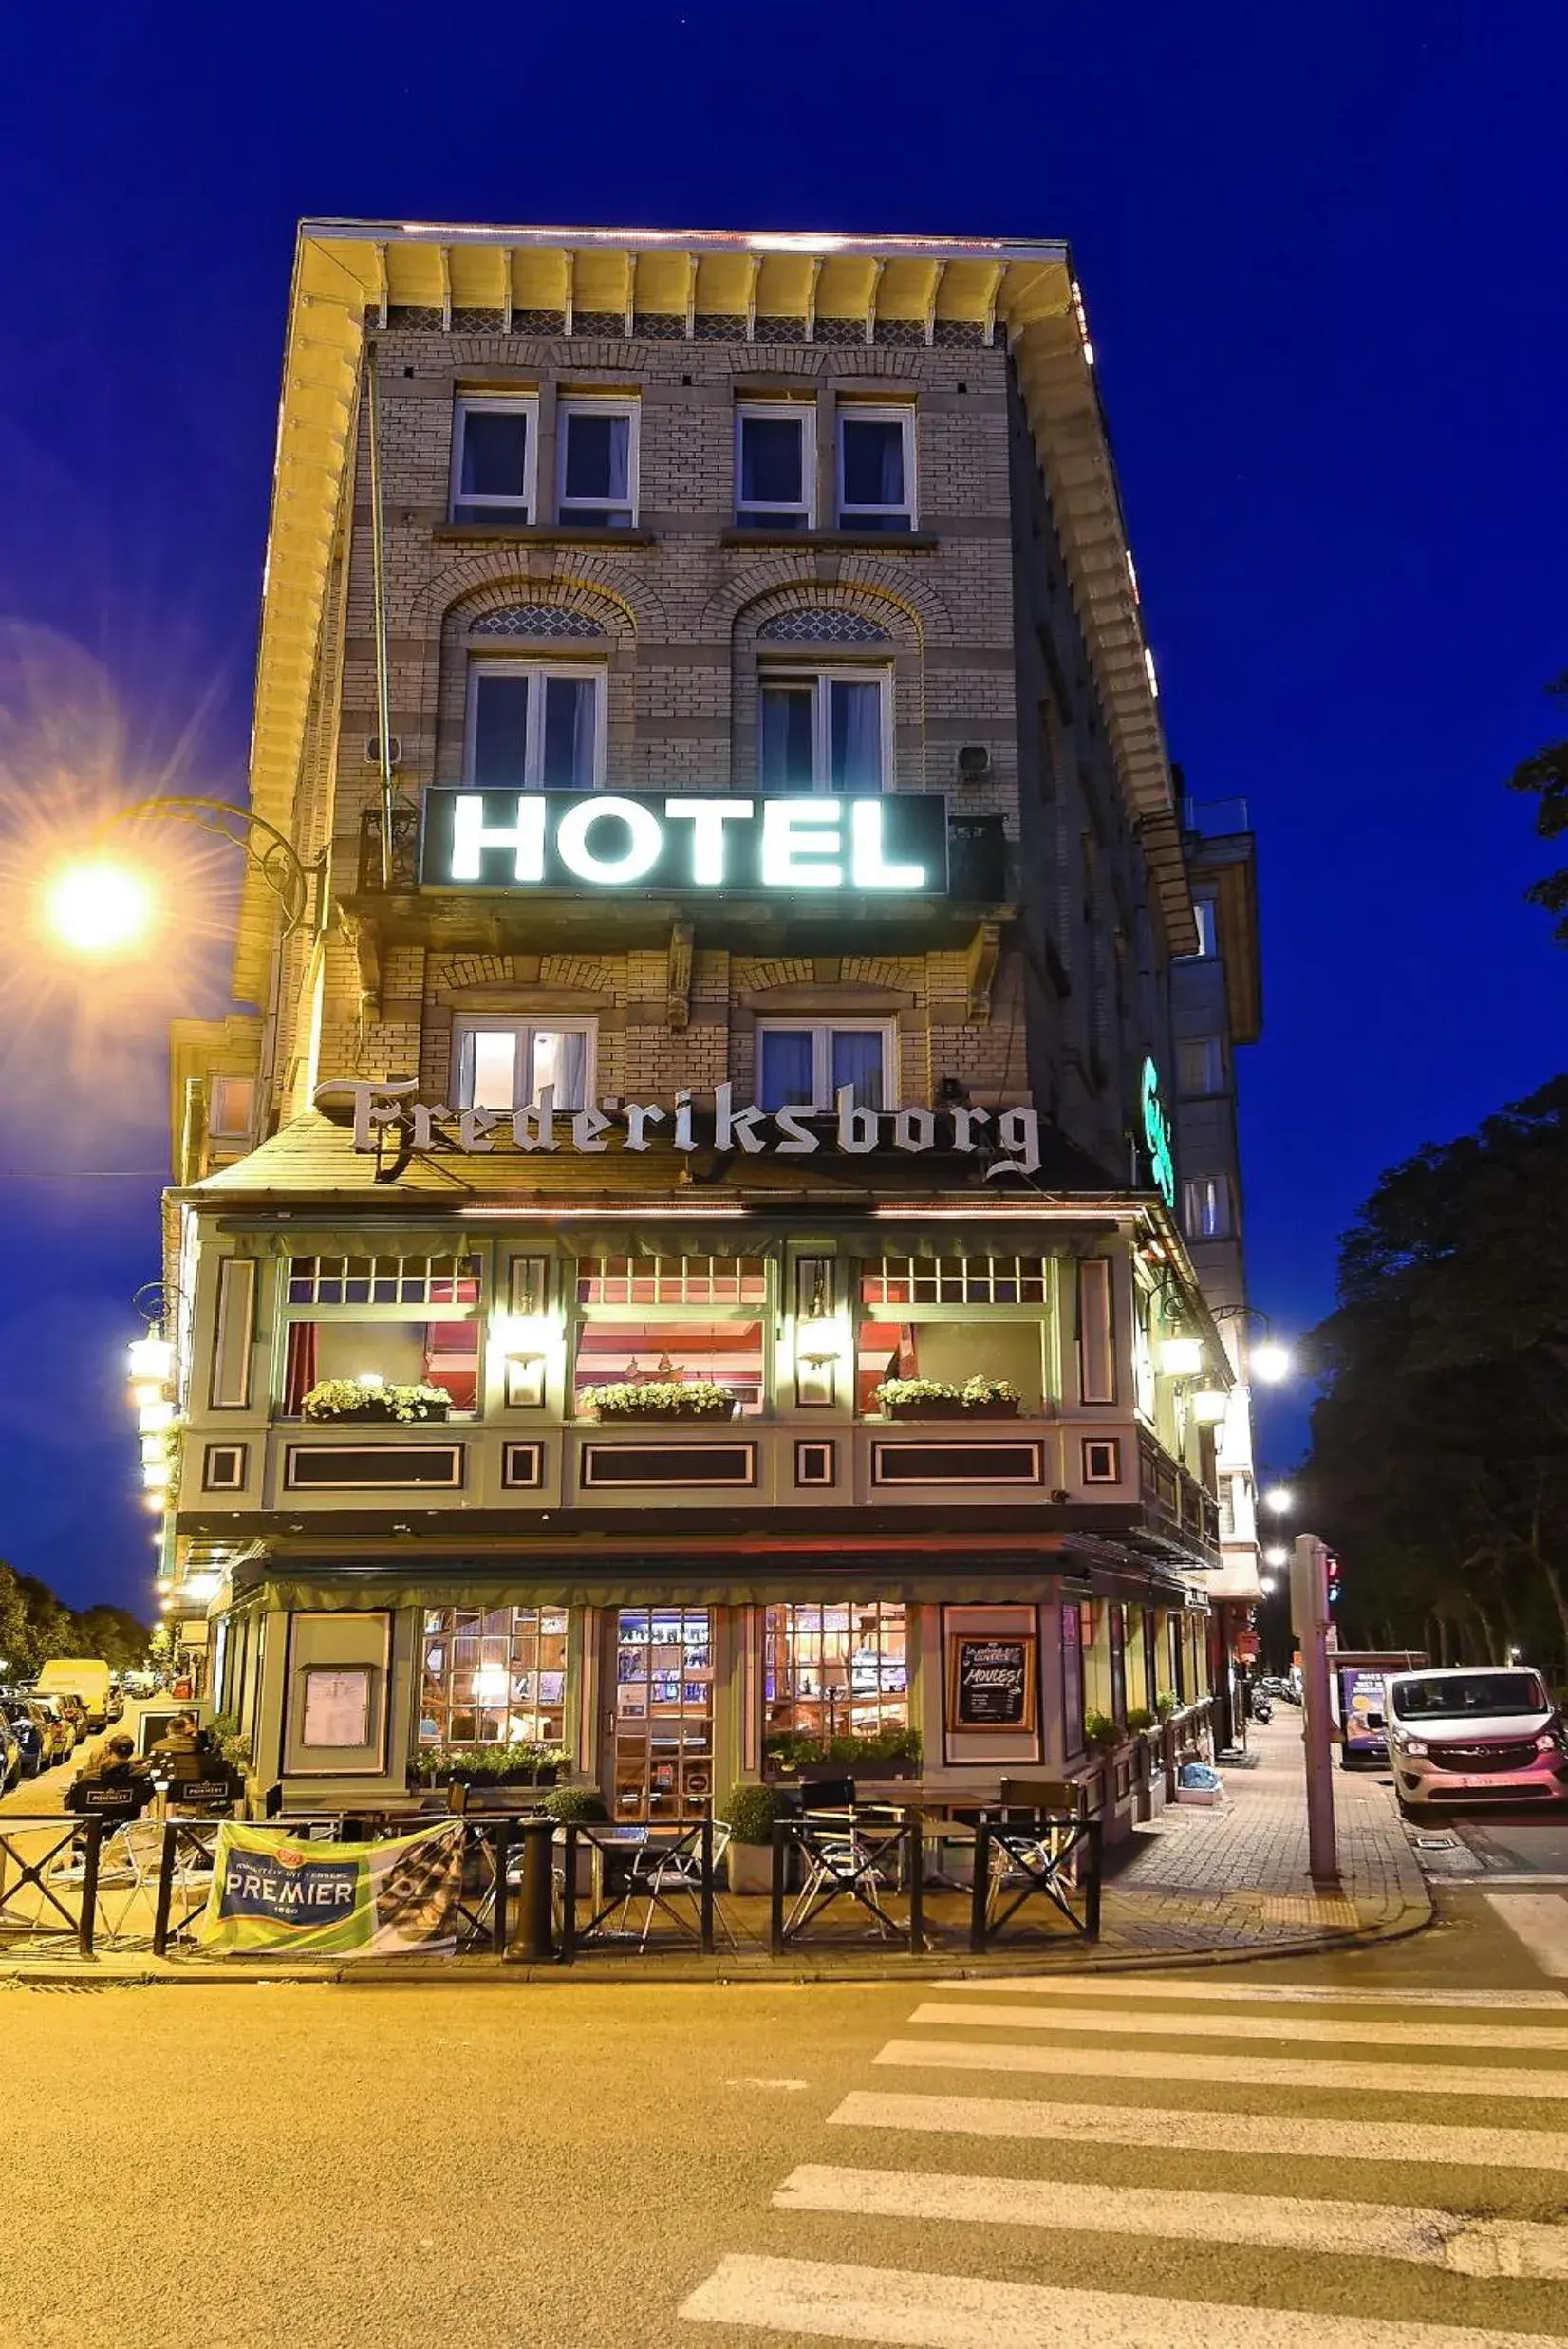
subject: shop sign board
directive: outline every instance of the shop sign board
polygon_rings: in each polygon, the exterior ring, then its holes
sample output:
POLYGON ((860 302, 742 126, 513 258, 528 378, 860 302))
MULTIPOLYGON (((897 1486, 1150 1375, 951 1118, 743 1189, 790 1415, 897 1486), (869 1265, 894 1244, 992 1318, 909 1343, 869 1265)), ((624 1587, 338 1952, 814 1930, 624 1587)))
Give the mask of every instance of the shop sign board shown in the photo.
POLYGON ((950 1676, 949 1730, 1013 1730, 1033 1725, 1036 1642, 1032 1634, 1003 1638, 957 1637, 954 1641, 950 1676))
POLYGON ((946 895, 948 885, 946 801, 942 794, 798 792, 762 795, 433 788, 425 792, 419 877, 424 887, 526 892, 597 890, 669 895, 788 896, 838 904, 860 898, 946 895))
POLYGON ((1158 1069, 1152 1058, 1144 1059, 1140 1088, 1143 1133, 1155 1186, 1167 1206, 1174 1211, 1176 1197, 1175 1174, 1169 1122, 1161 1092, 1158 1069))
POLYGON ((364 1842, 312 1843, 286 1831, 223 1822, 217 1835, 212 1886, 194 1938, 204 1948, 244 1953, 280 1950, 338 1956, 445 1952, 454 1948, 462 1881, 463 1824, 457 1819, 402 1836, 364 1842))
POLYGON ((556 1109, 553 1087, 541 1087, 537 1100, 513 1111, 464 1109, 416 1101, 417 1080, 338 1079, 317 1088, 317 1105, 351 1100, 353 1149, 375 1154, 384 1138, 405 1138, 414 1150, 452 1149, 474 1156, 510 1147, 528 1155, 563 1149, 596 1156, 612 1149, 644 1153, 661 1139, 681 1153, 709 1148, 750 1156, 807 1157, 822 1152, 862 1157, 887 1148, 917 1156, 938 1151, 985 1158, 984 1176, 1035 1175, 1042 1165, 1039 1113, 1030 1107, 875 1109, 856 1103, 852 1087, 839 1088, 831 1114, 804 1102, 764 1111, 755 1104, 737 1106, 733 1086, 720 1083, 708 1097, 679 1090, 672 1108, 613 1099, 573 1111, 556 1109))

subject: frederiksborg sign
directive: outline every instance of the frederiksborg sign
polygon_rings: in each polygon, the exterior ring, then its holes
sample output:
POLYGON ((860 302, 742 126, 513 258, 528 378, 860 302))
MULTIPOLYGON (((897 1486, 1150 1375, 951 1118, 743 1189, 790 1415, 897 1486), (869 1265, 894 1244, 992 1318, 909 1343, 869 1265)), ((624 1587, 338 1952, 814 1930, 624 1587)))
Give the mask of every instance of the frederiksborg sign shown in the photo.
POLYGON ((862 795, 806 792, 767 795, 433 789, 425 793, 419 879, 424 886, 516 890, 591 889, 762 896, 807 893, 840 901, 857 896, 946 894, 948 885, 946 807, 942 794, 862 795))
POLYGON ((811 1156, 822 1150, 859 1157, 889 1148, 915 1155, 941 1150, 983 1160, 983 1176, 1034 1176, 1041 1165, 1039 1114, 1030 1107, 959 1106, 940 1111, 916 1107, 881 1111, 855 1105, 851 1087, 839 1089, 834 1111, 827 1115, 806 1103, 765 1111, 752 1104, 737 1108, 731 1084, 718 1085, 710 1098, 678 1091, 673 1108, 618 1100, 572 1111, 555 1109, 552 1087, 542 1088, 537 1102, 513 1111, 472 1109, 459 1111, 414 1100, 416 1079, 383 1082, 342 1080, 318 1088, 318 1103, 352 1101, 353 1147, 374 1153, 383 1142, 403 1140, 414 1150, 454 1149, 471 1155, 511 1147, 526 1154, 568 1149, 586 1154, 647 1151, 659 1140, 682 1152, 710 1148, 747 1155, 811 1156))

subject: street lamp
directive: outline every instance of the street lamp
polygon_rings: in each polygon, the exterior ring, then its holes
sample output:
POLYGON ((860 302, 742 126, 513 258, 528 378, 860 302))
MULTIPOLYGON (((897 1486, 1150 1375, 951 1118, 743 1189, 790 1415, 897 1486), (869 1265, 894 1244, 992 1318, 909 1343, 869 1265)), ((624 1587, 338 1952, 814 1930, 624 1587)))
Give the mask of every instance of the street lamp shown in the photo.
POLYGON ((1261 1497, 1265 1507, 1276 1515, 1284 1515, 1294 1507, 1295 1496, 1291 1487, 1281 1484, 1265 1489, 1261 1497))
POLYGON ((1271 1568, 1280 1569, 1289 1564, 1289 1550, 1282 1545, 1275 1544, 1265 1548, 1262 1553, 1263 1562, 1271 1568))
POLYGON ((153 883, 145 871, 106 852, 105 836, 125 825, 148 819, 188 823, 243 849, 249 865, 259 873, 278 904, 283 939, 289 937, 309 917, 318 925, 322 917, 327 848, 307 866, 287 835, 260 814, 215 797, 185 796, 145 798, 115 811, 98 830, 96 852, 56 869, 45 879, 40 895, 44 925, 52 936, 75 952, 101 955, 121 951, 137 942, 151 928, 158 898, 153 883))
POLYGON ((1292 1351, 1273 1335, 1273 1326, 1268 1315, 1257 1307, 1243 1306, 1215 1308, 1213 1317, 1217 1323, 1239 1320, 1248 1324, 1259 1323, 1263 1334, 1247 1351, 1247 1370, 1251 1384, 1277 1385, 1293 1375, 1296 1366, 1292 1351))

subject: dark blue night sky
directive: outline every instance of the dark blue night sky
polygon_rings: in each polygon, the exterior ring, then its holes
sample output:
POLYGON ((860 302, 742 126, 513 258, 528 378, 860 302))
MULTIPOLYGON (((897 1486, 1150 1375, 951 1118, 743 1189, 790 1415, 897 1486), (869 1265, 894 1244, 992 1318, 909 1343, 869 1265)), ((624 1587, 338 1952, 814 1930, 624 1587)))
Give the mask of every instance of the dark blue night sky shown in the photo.
MULTIPOLYGON (((8 888, 80 795, 156 781, 234 791, 242 771, 288 274, 298 215, 1060 235, 1076 248, 1175 755, 1195 798, 1247 797, 1259 837, 1265 939, 1267 1035, 1243 1061, 1253 1295, 1288 1331, 1331 1303, 1335 1240, 1383 1166, 1559 1071, 1566 960, 1520 894, 1545 856, 1500 777, 1548 728, 1540 684, 1568 663, 1563 381, 1568 372, 1561 97, 1568 76, 1568 12, 1542 0, 1323 0, 1316 7, 1042 5, 750 14, 714 0, 558 9, 124 8, 84 0, 14 15, 0 104, 7 361, 0 377, 0 811, 8 888)), ((28 970, 13 898, 0 938, 2 1554, 76 1598, 145 1600, 149 1545, 119 1379, 134 1289, 158 1270, 156 1206, 165 1117, 160 1022, 222 1001, 216 957, 170 959, 87 1007, 28 970)), ((1268 1434, 1277 1465, 1299 1445, 1300 1409, 1289 1406, 1268 1434)))

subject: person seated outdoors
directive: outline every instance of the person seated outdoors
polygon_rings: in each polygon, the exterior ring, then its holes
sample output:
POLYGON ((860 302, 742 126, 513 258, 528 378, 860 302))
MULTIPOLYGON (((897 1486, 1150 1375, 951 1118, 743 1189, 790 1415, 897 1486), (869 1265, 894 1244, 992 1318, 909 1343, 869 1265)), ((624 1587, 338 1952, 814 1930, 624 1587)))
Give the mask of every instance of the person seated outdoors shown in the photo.
POLYGON ((138 1811, 151 1799, 154 1782, 145 1769, 137 1765, 134 1742, 128 1735, 118 1735, 105 1741, 92 1761, 76 1775, 67 1797, 69 1807, 77 1811, 87 1807, 76 1799, 84 1788, 94 1787, 127 1790, 138 1795, 138 1811))
POLYGON ((150 1747, 147 1759, 157 1777, 167 1781, 172 1795, 183 1783, 198 1781, 212 1775, 212 1759, 208 1736, 197 1725, 195 1714, 177 1714, 162 1736, 150 1747))

